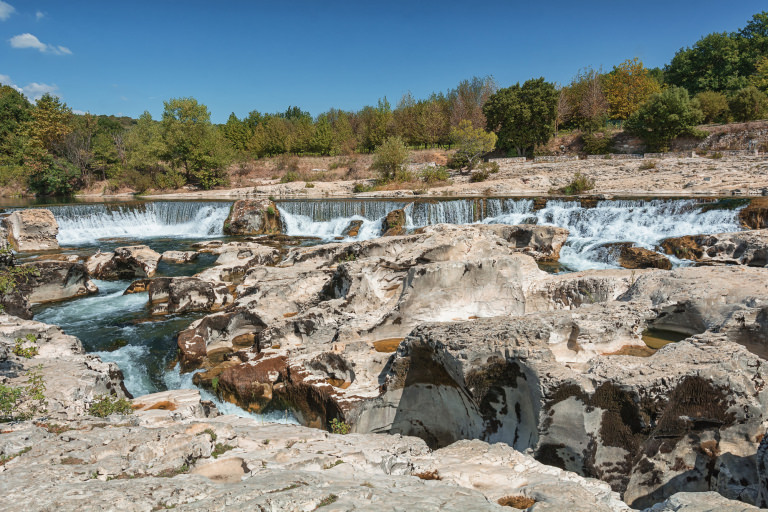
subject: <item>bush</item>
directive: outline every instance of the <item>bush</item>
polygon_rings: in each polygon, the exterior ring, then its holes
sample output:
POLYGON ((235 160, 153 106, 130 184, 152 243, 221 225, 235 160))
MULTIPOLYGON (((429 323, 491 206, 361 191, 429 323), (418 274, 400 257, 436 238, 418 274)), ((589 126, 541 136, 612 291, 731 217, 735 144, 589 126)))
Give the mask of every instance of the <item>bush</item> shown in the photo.
POLYGON ((45 412, 47 404, 44 393, 47 388, 41 373, 43 365, 39 365, 34 368, 28 370, 26 374, 27 380, 27 386, 14 386, 0 385, 0 418, 7 421, 17 419, 28 419, 45 412))
POLYGON ((640 106, 639 110, 632 114, 626 124, 626 131, 641 137, 651 150, 666 151, 671 140, 681 135, 699 135, 694 128, 703 120, 703 114, 699 107, 697 102, 691 100, 688 93, 684 88, 676 87, 669 87, 662 92, 654 95, 647 101, 640 106))
POLYGON ((30 175, 29 182, 30 190, 39 195, 64 196, 71 194, 74 190, 78 179, 80 175, 80 171, 68 162, 48 157, 44 161, 39 164, 39 168, 30 175))
POLYGON ((20 357, 30 359, 39 353, 39 349, 36 344, 37 340, 33 334, 28 334, 23 338, 16 338, 13 353, 20 357), (30 343, 31 346, 24 347, 24 343, 30 343))
POLYGON ((481 182, 486 180, 489 178, 489 174, 487 171, 483 170, 476 170, 471 173, 470 178, 470 182, 474 183, 477 182, 481 182))
POLYGON ((584 145, 584 152, 589 155, 604 155, 610 153, 611 145, 611 138, 604 133, 602 134, 586 134, 582 137, 584 145))
POLYGON ((350 427, 347 423, 340 420, 336 418, 330 421, 331 433, 345 435, 350 432, 350 427))
POLYGON ((374 160, 371 169, 378 172, 381 181, 385 183, 391 181, 407 181, 409 177, 405 165, 410 152, 400 137, 389 137, 380 146, 376 148, 374 160))
POLYGON ((423 169, 420 173, 421 179, 427 183, 432 183, 444 181, 448 180, 450 176, 447 167, 443 166, 437 166, 431 167, 431 166, 423 169))
POLYGON ((94 401, 89 408, 89 413, 92 415, 103 418, 113 414, 121 414, 125 415, 134 413, 131 402, 124 398, 119 398, 119 399, 112 395, 98 395, 94 397, 94 401))
POLYGON ((500 171, 500 167, 498 163, 496 162, 492 162, 488 161, 490 162, 484 162, 479 165, 478 168, 487 172, 491 174, 495 174, 499 172, 500 171))
POLYGON ((571 182, 567 185, 559 189, 559 192, 566 195, 573 195, 582 193, 594 189, 595 185, 595 181, 587 176, 577 172, 571 182))
POLYGON ((492 132, 487 132, 480 128, 474 128, 471 121, 467 120, 462 120, 458 127, 452 128, 450 135, 452 141, 456 147, 456 151, 451 159, 455 165, 461 164, 461 167, 452 167, 457 169, 465 167, 470 170, 473 169, 483 154, 493 150, 497 140, 496 134, 492 132))
POLYGON ((299 169, 300 160, 298 156, 289 154, 287 153, 283 153, 276 158, 275 162, 275 166, 277 170, 285 170, 296 173, 299 169))
POLYGON ((703 115, 703 120, 706 123, 721 122, 726 122, 729 114, 729 107, 727 97, 722 92, 710 91, 704 91, 696 95, 695 98, 698 102, 703 115))
POLYGON ((750 86, 742 89, 733 94, 730 99, 729 104, 731 112, 736 120, 744 122, 762 119, 768 111, 768 96, 754 86, 750 86))
POLYGON ((357 182, 359 183, 355 183, 353 189, 353 193, 358 193, 369 192, 373 190, 374 188, 373 186, 365 183, 361 183, 357 182))
POLYGON ((639 170, 646 170, 655 169, 657 166, 657 162, 653 160, 647 160, 649 161, 645 161, 639 166, 639 170))

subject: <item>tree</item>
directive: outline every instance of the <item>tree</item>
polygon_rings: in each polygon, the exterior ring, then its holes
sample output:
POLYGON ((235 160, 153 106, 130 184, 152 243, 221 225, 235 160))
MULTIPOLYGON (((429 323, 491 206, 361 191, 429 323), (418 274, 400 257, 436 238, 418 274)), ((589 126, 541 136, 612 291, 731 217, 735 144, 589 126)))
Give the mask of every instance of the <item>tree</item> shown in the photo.
POLYGON ((626 120, 633 113, 653 94, 660 92, 661 87, 650 75, 648 71, 638 59, 634 59, 625 61, 617 66, 605 77, 603 89, 609 106, 611 119, 626 120))
POLYGON ((552 137, 556 120, 558 92, 553 84, 540 78, 526 81, 522 86, 518 84, 500 90, 491 96, 483 108, 487 121, 487 130, 496 132, 498 136, 497 146, 503 149, 515 149, 519 155, 529 154, 537 144, 544 144, 552 137))
POLYGON ((46 93, 37 102, 35 107, 32 111, 32 118, 30 127, 30 131, 32 138, 48 151, 55 151, 60 149, 66 137, 73 130, 71 109, 57 97, 46 93))
POLYGON ((195 180, 205 189, 224 183, 223 169, 228 159, 224 151, 223 137, 210 122, 210 115, 206 106, 197 102, 195 98, 174 98, 164 103, 164 110, 161 123, 161 129, 165 146, 164 157, 174 169, 183 169, 187 181, 195 180))
POLYGON ((759 58, 755 66, 755 72, 750 78, 750 84, 762 91, 768 93, 768 56, 759 58))
POLYGON ((0 165, 19 166, 22 162, 26 135, 23 129, 31 120, 32 105, 22 94, 12 87, 0 84, 0 165))
POLYGON ((603 74, 599 71, 587 67, 576 75, 567 89, 567 95, 572 113, 572 121, 582 130, 591 133, 603 127, 608 117, 608 104, 602 86, 603 74))
POLYGON ((474 126, 484 126, 486 121, 483 111, 483 106, 498 88, 492 76, 480 77, 475 77, 461 81, 456 88, 449 92, 449 97, 451 105, 450 125, 454 127, 458 126, 462 120, 467 120, 473 123, 474 126))
POLYGON ((694 127, 701 122, 704 117, 696 102, 691 99, 687 91, 680 87, 670 87, 654 95, 633 114, 626 123, 626 130, 642 138, 651 150, 666 150, 670 141, 676 137, 685 134, 695 134, 694 127))
POLYGON ((409 155, 409 151, 400 137, 396 136, 390 136, 375 150, 374 160, 371 168, 379 173, 380 179, 384 182, 395 180, 400 181, 406 179, 405 164, 409 155))
POLYGON ((222 128, 222 133, 225 138, 236 151, 245 151, 252 136, 253 132, 246 122, 239 120, 233 111, 230 115, 226 123, 222 128))
POLYGON ((703 123, 723 122, 727 121, 729 110, 728 100, 725 94, 721 92, 709 91, 705 91, 696 95, 695 99, 699 102, 700 108, 704 116, 703 123))
POLYGON ((665 81, 673 86, 683 87, 693 94, 707 90, 718 91, 726 91, 739 89, 747 85, 747 75, 743 74, 742 56, 740 52, 740 45, 736 37, 725 32, 710 34, 701 39, 692 47, 679 50, 665 69, 665 81))
POLYGON ((765 93, 753 86, 749 86, 739 90, 732 95, 729 102, 731 112, 735 119, 743 122, 761 119, 765 116, 768 109, 768 98, 765 93))
POLYGON ((360 127, 359 139, 361 148, 366 151, 372 151, 377 147, 383 144, 384 140, 393 132, 393 116, 390 105, 385 96, 385 98, 379 100, 376 107, 366 106, 359 113, 360 123, 360 127))
POLYGON ((474 168, 480 158, 483 154, 493 150, 497 140, 496 134, 492 132, 487 132, 481 128, 474 128, 471 121, 467 120, 462 120, 458 127, 451 128, 451 137, 456 147, 456 152, 453 157, 454 165, 465 167, 470 170, 474 168))

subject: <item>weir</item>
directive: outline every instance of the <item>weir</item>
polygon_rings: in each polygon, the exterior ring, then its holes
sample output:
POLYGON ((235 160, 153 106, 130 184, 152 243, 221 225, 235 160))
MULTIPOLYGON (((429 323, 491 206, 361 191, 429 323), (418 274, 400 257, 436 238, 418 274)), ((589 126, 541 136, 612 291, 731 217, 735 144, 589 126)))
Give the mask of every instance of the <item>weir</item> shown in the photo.
POLYGON ((223 236, 223 225, 231 206, 230 202, 156 201, 148 202, 54 206, 47 207, 55 216, 59 226, 58 240, 61 245, 93 244, 95 240, 107 238, 126 238, 137 239, 160 238, 202 238, 223 236))

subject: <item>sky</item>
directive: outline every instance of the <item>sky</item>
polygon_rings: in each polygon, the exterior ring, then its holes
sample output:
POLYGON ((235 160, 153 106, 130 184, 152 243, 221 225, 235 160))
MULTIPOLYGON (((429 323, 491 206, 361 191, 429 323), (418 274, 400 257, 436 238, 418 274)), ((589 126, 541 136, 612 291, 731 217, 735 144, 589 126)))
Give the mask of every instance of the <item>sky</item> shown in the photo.
POLYGON ((306 0, 263 1, 133 0, 128 1, 40 0, 0 0, 0 83, 17 87, 33 100, 47 92, 58 95, 73 111, 138 117, 145 109, 158 119, 168 98, 192 96, 209 107, 213 122, 224 123, 232 111, 241 118, 253 110, 275 113, 295 104, 315 116, 331 108, 357 110, 386 96, 393 106, 408 91, 417 99, 455 87, 462 79, 491 74, 501 88, 539 76, 553 82, 568 83, 578 70, 588 66, 607 70, 627 59, 639 57, 647 67, 664 66, 680 48, 691 45, 706 33, 738 30, 756 13, 768 9, 765 0, 646 0, 642 2, 619 0, 434 1, 306 0))

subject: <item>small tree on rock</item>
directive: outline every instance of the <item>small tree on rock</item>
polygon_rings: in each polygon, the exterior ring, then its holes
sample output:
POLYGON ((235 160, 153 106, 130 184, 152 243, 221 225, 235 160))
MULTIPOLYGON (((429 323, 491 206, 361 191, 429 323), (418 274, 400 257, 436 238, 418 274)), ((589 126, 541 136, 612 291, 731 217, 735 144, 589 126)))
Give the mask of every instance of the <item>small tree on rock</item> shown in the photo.
POLYGON ((407 178, 406 174, 405 165, 409 156, 409 151, 402 139, 398 136, 391 136, 375 149, 375 156, 371 168, 379 173, 380 178, 382 182, 397 181, 403 181, 407 178))
POLYGON ((462 120, 458 126, 451 129, 451 139, 456 147, 456 152, 452 158, 451 167, 465 167, 470 170, 474 168, 483 154, 493 150, 497 140, 496 134, 492 132, 487 132, 480 128, 474 128, 471 121, 467 120, 462 120))

